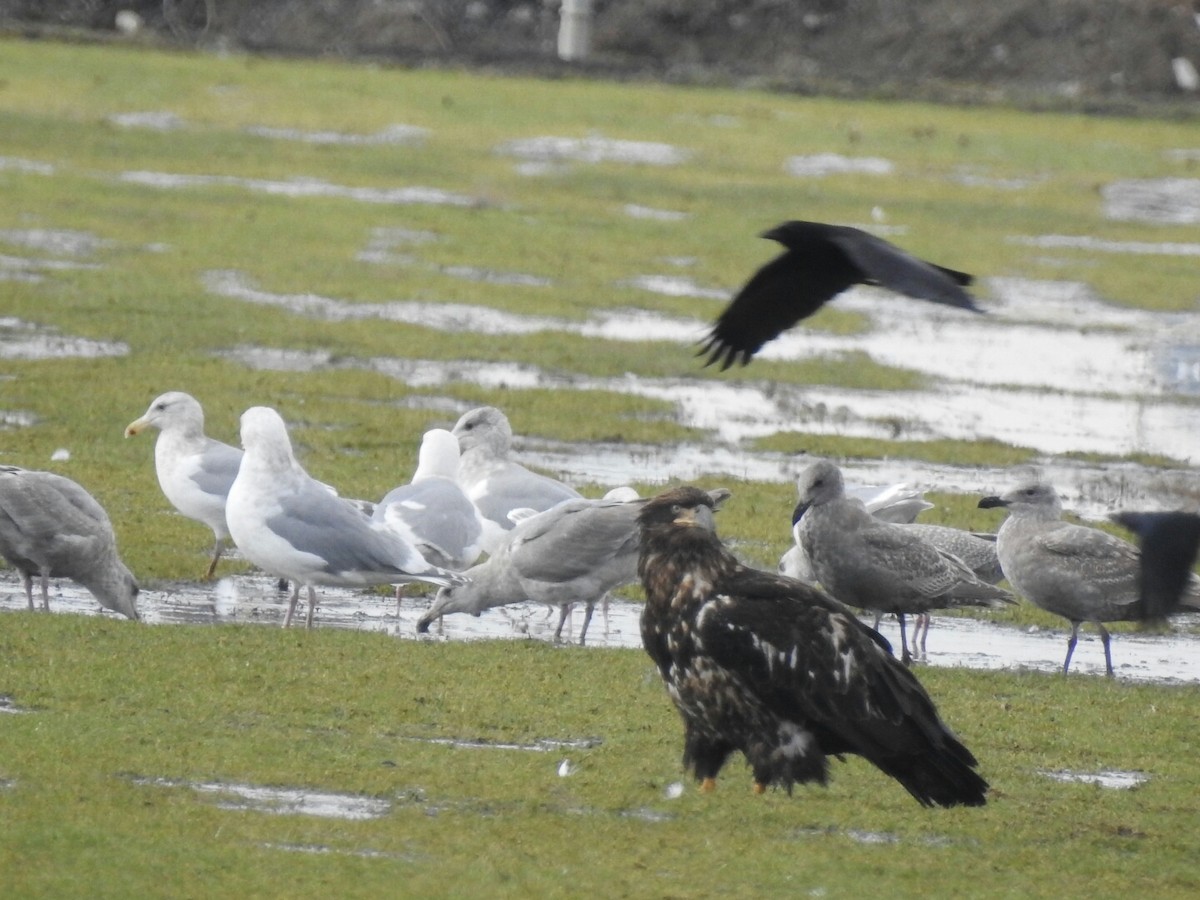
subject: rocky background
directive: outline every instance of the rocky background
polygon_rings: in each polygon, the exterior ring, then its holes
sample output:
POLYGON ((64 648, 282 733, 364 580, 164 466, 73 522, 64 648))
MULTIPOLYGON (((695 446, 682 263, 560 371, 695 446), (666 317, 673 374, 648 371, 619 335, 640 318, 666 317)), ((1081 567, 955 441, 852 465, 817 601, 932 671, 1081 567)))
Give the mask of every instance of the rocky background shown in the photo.
POLYGON ((552 76, 576 73, 694 83, 729 84, 858 96, 894 96, 1122 111, 1153 107, 1188 114, 1200 101, 1195 72, 1200 66, 1200 4, 1178 0, 595 0, 590 56, 585 61, 563 63, 556 52, 561 0, 0 0, 0 25, 10 33, 129 40, 236 51, 371 58, 407 65, 465 65, 552 76))

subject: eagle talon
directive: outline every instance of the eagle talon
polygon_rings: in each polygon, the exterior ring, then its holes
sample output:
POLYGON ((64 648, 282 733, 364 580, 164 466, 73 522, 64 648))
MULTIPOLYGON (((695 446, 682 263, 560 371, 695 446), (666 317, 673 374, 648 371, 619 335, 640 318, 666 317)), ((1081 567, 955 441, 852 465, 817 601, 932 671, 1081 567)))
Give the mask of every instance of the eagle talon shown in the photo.
POLYGON ((711 793, 715 791, 716 787, 716 780, 712 777, 705 777, 702 781, 699 789, 701 793, 711 793))
POLYGON ((755 795, 761 795, 765 793, 767 788, 765 784, 761 782, 755 781, 753 785, 753 791, 755 795))

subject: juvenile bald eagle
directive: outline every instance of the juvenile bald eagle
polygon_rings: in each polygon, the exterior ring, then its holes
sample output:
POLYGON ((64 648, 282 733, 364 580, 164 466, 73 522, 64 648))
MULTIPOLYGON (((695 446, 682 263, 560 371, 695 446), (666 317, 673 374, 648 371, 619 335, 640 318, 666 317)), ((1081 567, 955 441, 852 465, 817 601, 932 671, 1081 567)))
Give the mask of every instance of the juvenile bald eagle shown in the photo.
POLYGON ((981 312, 963 287, 973 281, 970 275, 921 260, 885 240, 857 228, 806 221, 788 221, 765 232, 760 236, 779 242, 785 251, 758 269, 721 314, 698 355, 709 354, 705 366, 720 360, 722 371, 737 362, 743 365, 765 344, 855 284, 877 285, 910 297, 981 312))
POLYGON ((685 485, 657 496, 641 511, 639 571, 647 598, 641 621, 642 639, 685 723, 683 766, 693 772, 705 791, 713 789, 717 774, 734 750, 742 751, 753 771, 756 793, 778 783, 791 790, 795 782, 828 782, 828 756, 852 753, 865 758, 899 782, 924 806, 983 805, 988 784, 975 770, 977 760, 940 719, 932 701, 914 676, 892 655, 887 642, 834 599, 800 581, 742 566, 724 547, 714 531, 711 498, 703 491, 685 485))

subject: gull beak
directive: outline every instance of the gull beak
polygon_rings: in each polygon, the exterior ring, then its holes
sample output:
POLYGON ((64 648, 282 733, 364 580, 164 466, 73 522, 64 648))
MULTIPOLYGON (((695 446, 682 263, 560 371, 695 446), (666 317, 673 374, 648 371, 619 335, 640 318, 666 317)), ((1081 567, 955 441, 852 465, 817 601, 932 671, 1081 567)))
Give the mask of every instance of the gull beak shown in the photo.
POLYGON ((991 508, 1004 507, 1008 507, 1008 502, 998 496, 988 496, 979 500, 978 504, 978 508, 986 509, 991 508))
POLYGON ((124 431, 125 439, 137 435, 149 425, 145 417, 140 417, 129 424, 124 431))

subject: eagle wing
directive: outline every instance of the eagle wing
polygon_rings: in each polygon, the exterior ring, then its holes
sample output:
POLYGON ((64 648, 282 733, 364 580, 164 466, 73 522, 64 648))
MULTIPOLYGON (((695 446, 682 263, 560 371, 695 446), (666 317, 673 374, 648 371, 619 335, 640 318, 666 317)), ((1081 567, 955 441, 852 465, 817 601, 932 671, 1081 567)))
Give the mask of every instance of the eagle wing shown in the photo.
POLYGON ((912 674, 891 655, 889 645, 845 607, 821 593, 789 578, 742 569, 723 581, 696 619, 698 640, 713 662, 735 673, 746 689, 777 716, 805 725, 816 736, 827 753, 854 752, 876 763, 898 753, 919 753, 931 739, 939 743, 944 728, 926 694, 912 674))

